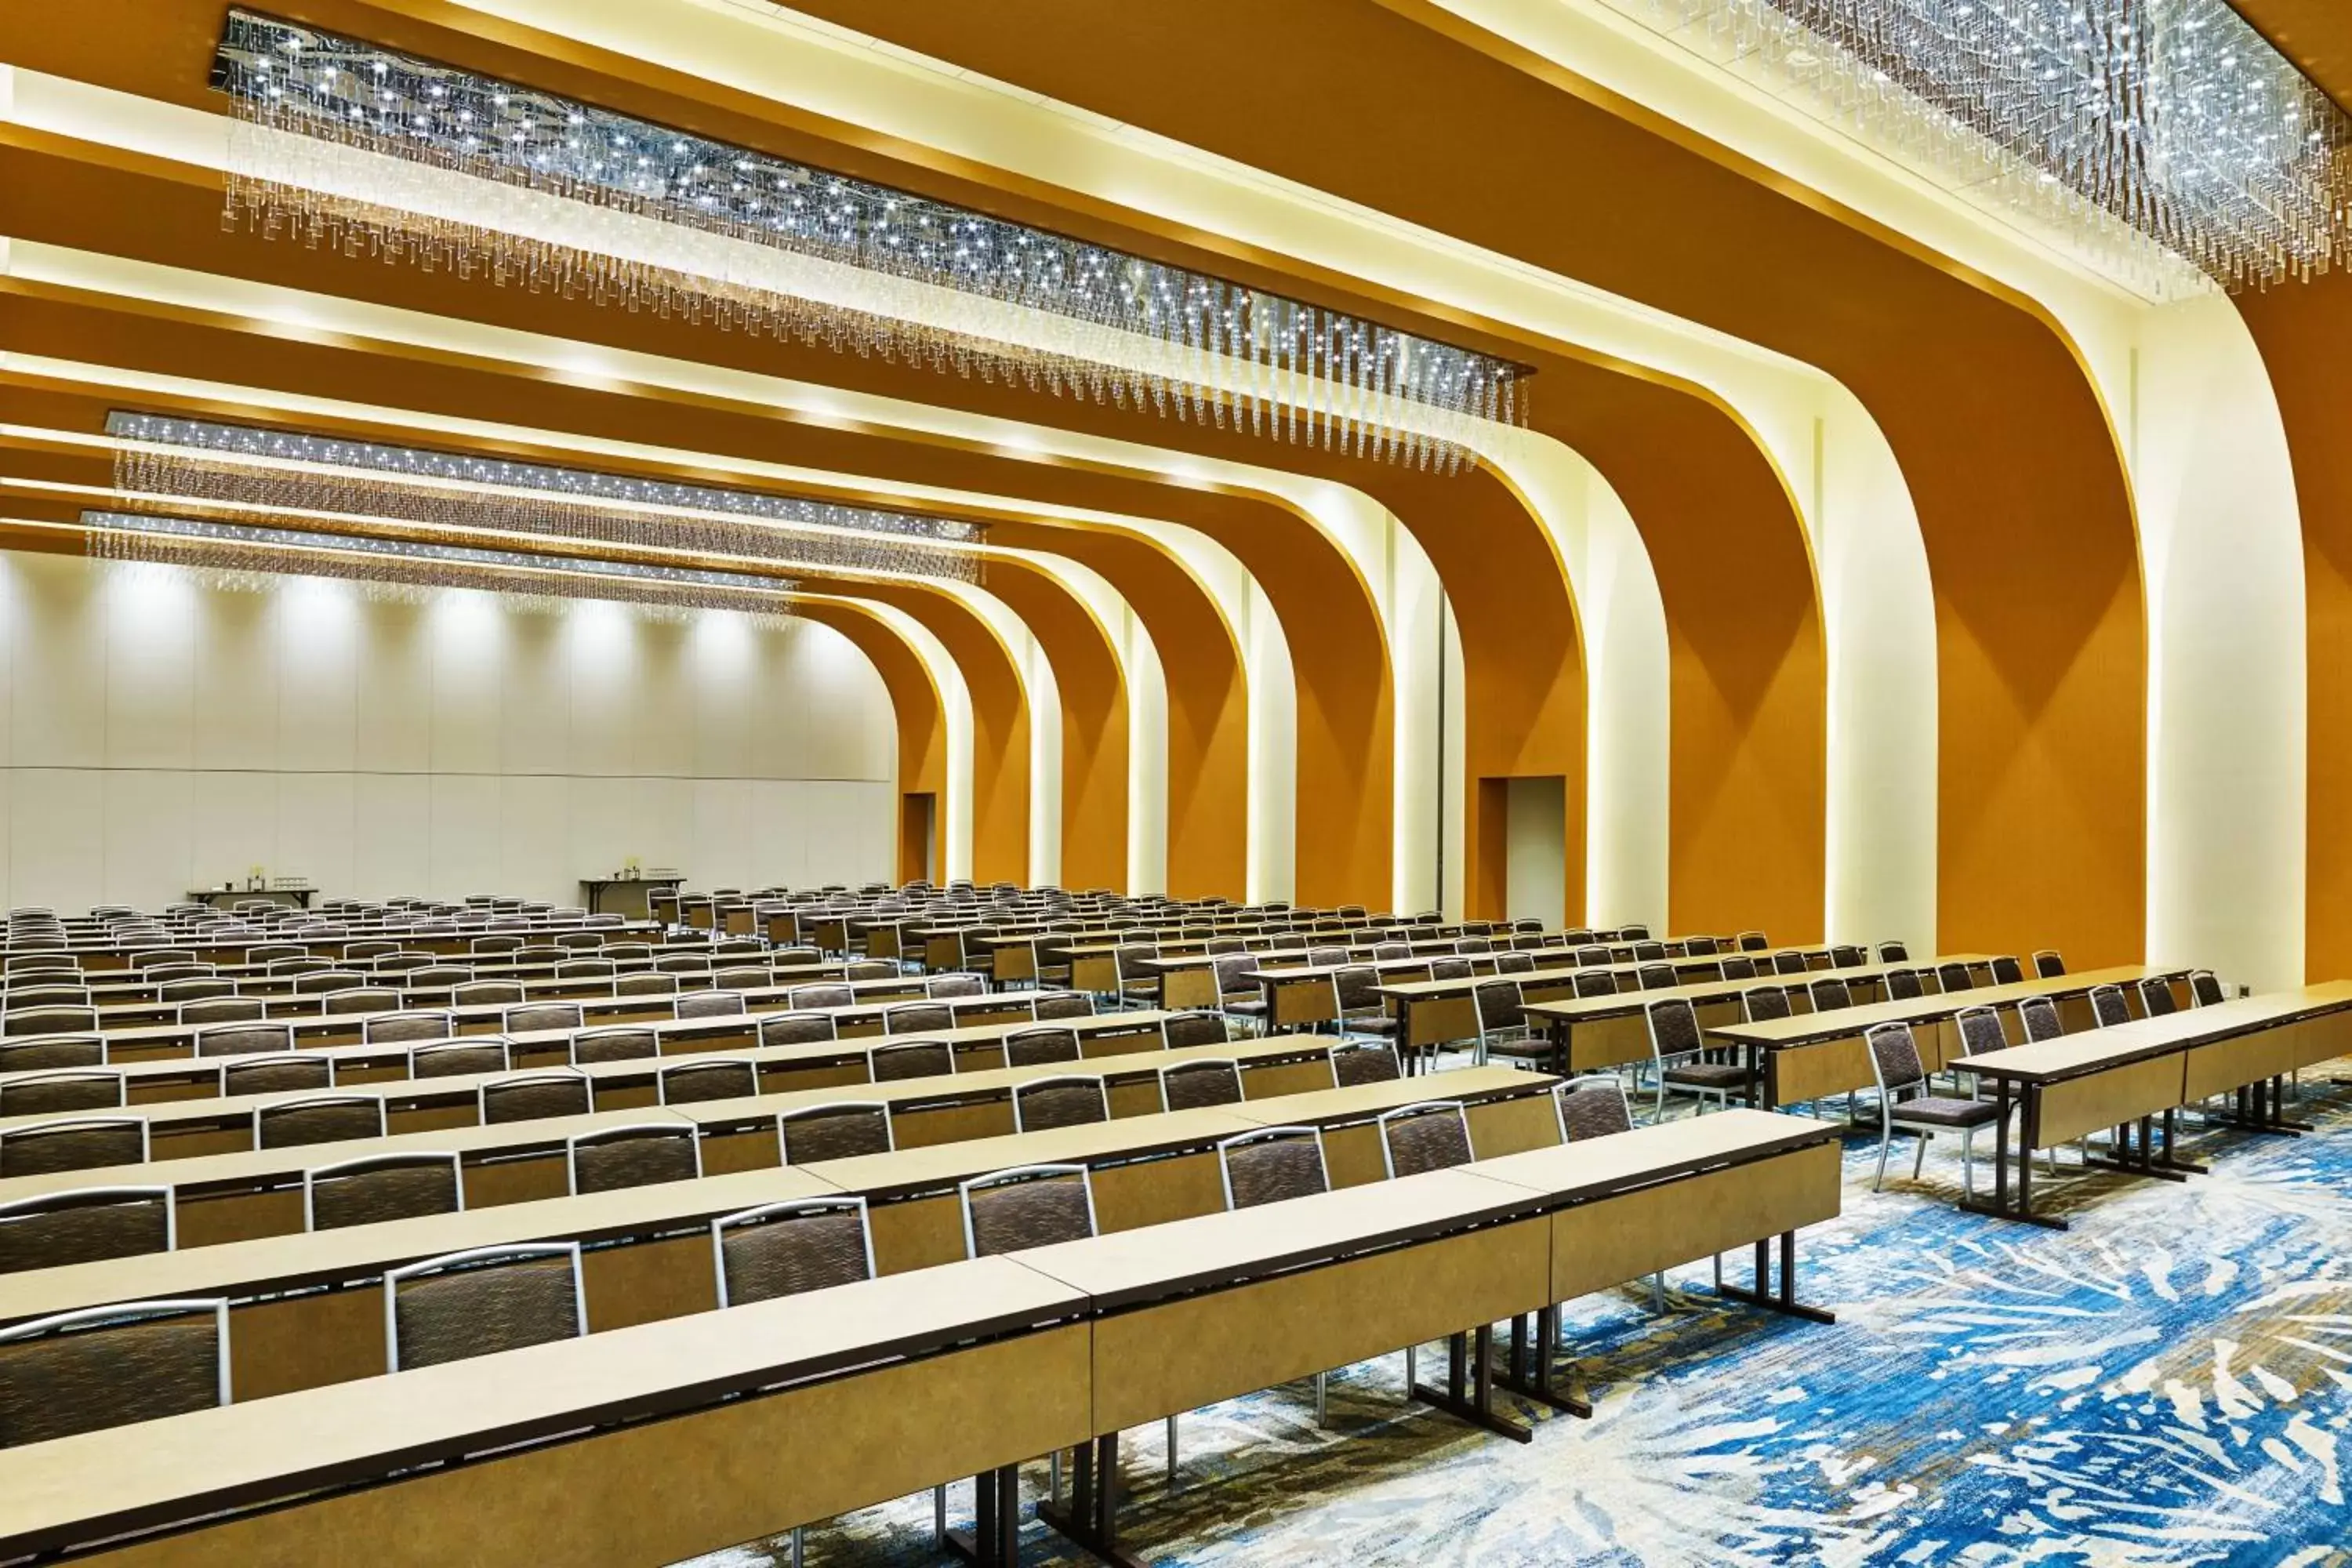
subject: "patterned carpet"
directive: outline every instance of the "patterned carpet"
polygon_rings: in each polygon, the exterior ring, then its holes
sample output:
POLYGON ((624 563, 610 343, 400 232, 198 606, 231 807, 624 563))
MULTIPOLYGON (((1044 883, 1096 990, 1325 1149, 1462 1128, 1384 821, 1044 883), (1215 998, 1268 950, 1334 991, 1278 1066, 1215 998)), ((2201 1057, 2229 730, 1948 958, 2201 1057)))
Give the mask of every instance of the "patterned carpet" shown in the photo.
MULTIPOLYGON (((1123 1544, 1142 1560, 1170 1563, 1504 1568, 1518 1564, 1735 1568, 1769 1564, 2079 1564, 2090 1568, 2352 1564, 2352 1529, 2339 1467, 2352 1405, 2352 1093, 2301 1105, 2321 1131, 2298 1140, 2218 1131, 2194 1135, 2189 1153, 2213 1170, 2184 1185, 2068 1172, 2036 1193, 2074 1223, 2062 1235, 1958 1213, 1957 1149, 1931 1148, 1923 1181, 1911 1183, 1905 1146, 1882 1194, 1869 1192, 1874 1138, 1849 1140, 1844 1215, 1803 1237, 1802 1297, 1838 1311, 1835 1326, 1813 1326, 1717 1302, 1705 1263, 1671 1276, 1667 1313, 1653 1316, 1646 1289, 1610 1293, 1569 1307, 1563 1342, 1597 1409, 1590 1422, 1516 1407, 1538 1430, 1530 1446, 1501 1441, 1402 1398, 1401 1355, 1333 1374, 1328 1427, 1316 1428, 1307 1385, 1266 1392, 1184 1416, 1177 1489, 1166 1489, 1159 1429, 1129 1433, 1123 1544)), ((928 1497, 864 1511, 808 1531, 811 1564, 934 1563, 928 1497)), ((1024 1530, 1024 1563, 1057 1565, 1092 1561, 1033 1520, 1024 1530)), ((707 1568, 743 1568, 784 1560, 782 1542, 704 1558, 707 1568)), ((1029 1498, 1046 1483, 1042 1464, 1024 1475, 1029 1498)))

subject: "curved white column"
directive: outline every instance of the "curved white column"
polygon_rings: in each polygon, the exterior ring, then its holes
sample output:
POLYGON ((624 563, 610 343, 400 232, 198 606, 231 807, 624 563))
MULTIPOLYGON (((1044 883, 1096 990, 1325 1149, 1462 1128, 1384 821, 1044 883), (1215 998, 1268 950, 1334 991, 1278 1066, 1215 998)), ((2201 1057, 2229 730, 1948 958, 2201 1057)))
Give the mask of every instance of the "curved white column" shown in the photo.
MULTIPOLYGON (((939 695, 944 721, 945 798, 941 801, 944 871, 941 880, 970 879, 974 859, 972 716, 969 690, 957 663, 941 641, 910 614, 887 604, 845 598, 838 601, 876 617, 907 642, 929 674, 939 695)), ((822 601, 835 596, 819 595, 808 596, 822 601)))

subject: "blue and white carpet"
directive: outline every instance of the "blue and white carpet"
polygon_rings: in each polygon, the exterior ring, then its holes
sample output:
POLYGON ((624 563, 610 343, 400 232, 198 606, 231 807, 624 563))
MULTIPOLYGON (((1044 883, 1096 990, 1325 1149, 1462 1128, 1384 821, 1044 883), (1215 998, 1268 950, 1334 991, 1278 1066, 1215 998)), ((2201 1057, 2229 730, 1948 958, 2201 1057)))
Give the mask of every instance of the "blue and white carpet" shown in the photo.
MULTIPOLYGON (((1667 1312, 1654 1316, 1646 1289, 1591 1297, 1566 1310, 1563 1379, 1588 1386, 1596 1412, 1589 1422, 1517 1405, 1536 1440, 1515 1445, 1403 1400, 1401 1355, 1332 1374, 1327 1426, 1317 1428, 1307 1385, 1265 1392, 1184 1416, 1176 1489, 1166 1487, 1159 1427, 1127 1434, 1123 1545, 1142 1560, 1169 1563, 1750 1568, 1783 1564, 2079 1565, 2083 1568, 2352 1565, 2352 1526, 2341 1471, 2352 1400, 2352 1095, 2301 1105, 2322 1131, 2298 1140, 2215 1131, 2189 1141, 2212 1173, 2182 1184, 2063 1171, 2036 1193, 2074 1228, 2053 1233, 1959 1213, 1957 1148, 1937 1143, 1916 1184, 1903 1146, 1882 1194, 1869 1191, 1875 1137, 1850 1139, 1844 1215, 1802 1237, 1801 1296, 1838 1312, 1833 1327, 1789 1321, 1716 1300, 1706 1264, 1671 1275, 1667 1312)), ((928 1496, 863 1511, 808 1531, 808 1562, 820 1565, 934 1563, 928 1496)), ((1060 1566, 1092 1561, 1033 1520, 1024 1528, 1024 1563, 1060 1566)), ((751 1568, 783 1559, 782 1542, 705 1558, 704 1568, 751 1568)), ((1042 1464, 1024 1475, 1029 1499, 1046 1483, 1042 1464)))

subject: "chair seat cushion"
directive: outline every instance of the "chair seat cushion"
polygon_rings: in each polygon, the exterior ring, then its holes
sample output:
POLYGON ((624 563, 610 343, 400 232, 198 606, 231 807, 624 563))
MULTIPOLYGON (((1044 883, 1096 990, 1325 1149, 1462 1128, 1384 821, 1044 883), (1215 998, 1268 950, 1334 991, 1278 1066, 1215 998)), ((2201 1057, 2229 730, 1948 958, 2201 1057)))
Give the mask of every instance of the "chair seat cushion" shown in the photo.
POLYGON ((1244 998, 1227 998, 1223 1000, 1221 1010, 1228 1014, 1254 1016, 1263 1016, 1266 1011, 1265 1002, 1260 997, 1244 998))
POLYGON ((1348 1034, 1392 1037, 1398 1033, 1399 1026, 1397 1019, 1383 1016, 1361 1015, 1346 1016, 1342 1021, 1342 1028, 1348 1034))
POLYGON ((1998 1115, 1997 1106, 1991 1101, 1937 1097, 1922 1097, 1897 1102, 1893 1108, 1893 1120, 1896 1122, 1961 1128, 1990 1124, 1998 1115))
POLYGON ((1667 1083, 1711 1089, 1728 1089, 1744 1088, 1748 1081, 1748 1069, 1738 1064, 1698 1061, 1668 1068, 1664 1075, 1667 1083))

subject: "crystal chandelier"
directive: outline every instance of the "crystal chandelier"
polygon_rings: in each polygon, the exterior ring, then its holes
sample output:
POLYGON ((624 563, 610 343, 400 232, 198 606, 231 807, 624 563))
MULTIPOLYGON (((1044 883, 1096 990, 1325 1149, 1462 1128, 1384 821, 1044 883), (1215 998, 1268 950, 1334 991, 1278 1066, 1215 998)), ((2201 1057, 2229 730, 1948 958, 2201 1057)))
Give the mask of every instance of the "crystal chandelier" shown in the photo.
POLYGON ((613 601, 673 616, 723 609, 772 619, 791 616, 793 582, 782 579, 645 563, 504 551, 413 540, 250 526, 192 518, 85 510, 80 516, 87 554, 100 560, 186 569, 211 585, 240 589, 261 588, 288 574, 352 580, 384 597, 411 602, 438 589, 467 589, 490 593, 527 609, 551 609, 577 598, 613 601))
POLYGON ((1775 91, 1794 96, 1809 112, 1965 198, 2038 232, 2139 292, 2163 299, 2202 287, 2197 274, 2231 289, 2307 279, 2334 264, 2346 245, 2352 120, 2222 0, 1607 0, 1615 9, 1775 91))
POLYGON ((115 488, 130 495, 207 501, 237 508, 329 513, 454 529, 531 533, 614 547, 738 557, 822 571, 978 583, 983 574, 984 524, 722 488, 117 409, 107 416, 106 431, 115 439, 115 488))
POLYGON ((211 77, 239 119, 228 165, 226 221, 348 251, 490 277, 495 280, 928 365, 1421 467, 1455 470, 1489 427, 1525 422, 1524 366, 1187 269, 685 132, 285 21, 231 9, 211 77))

